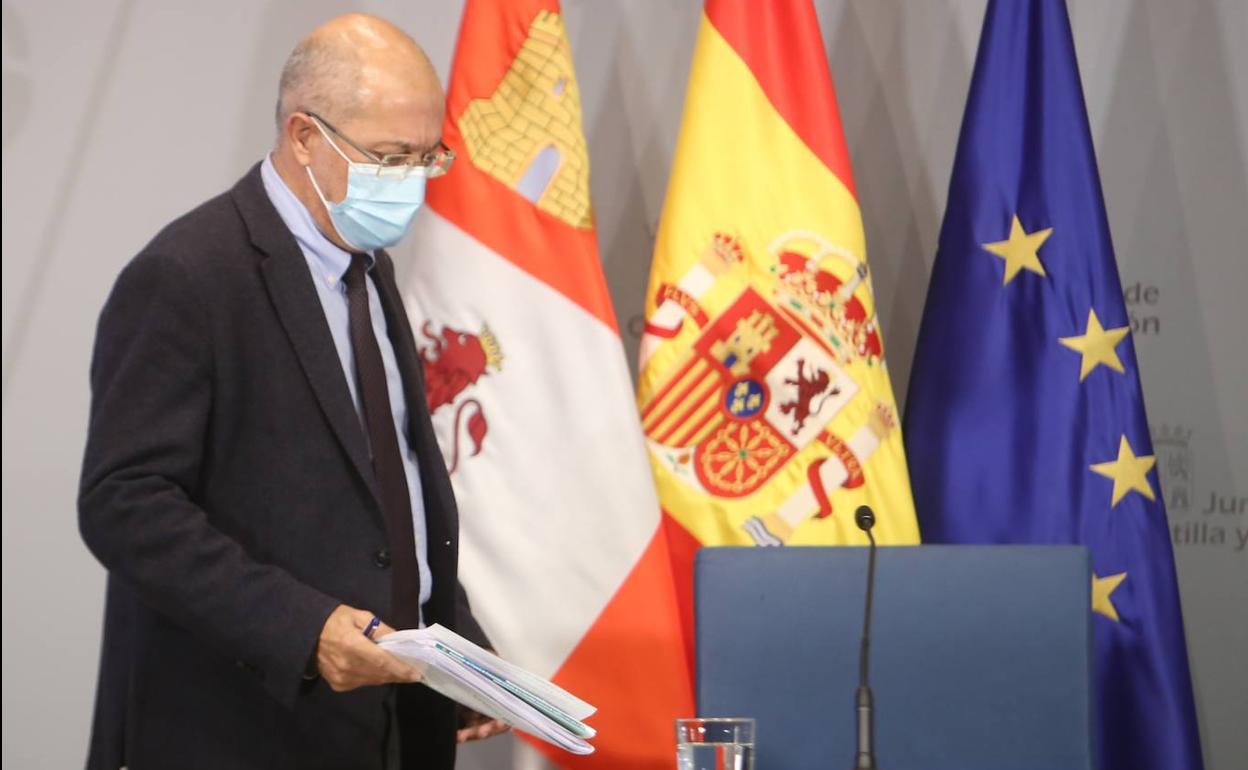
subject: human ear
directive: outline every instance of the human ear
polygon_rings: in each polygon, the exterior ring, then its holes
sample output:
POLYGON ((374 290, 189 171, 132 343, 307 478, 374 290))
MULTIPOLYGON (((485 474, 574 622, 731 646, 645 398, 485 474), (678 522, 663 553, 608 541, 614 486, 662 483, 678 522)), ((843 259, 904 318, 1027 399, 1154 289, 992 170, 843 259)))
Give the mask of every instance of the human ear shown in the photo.
POLYGON ((298 112, 292 112, 287 116, 283 129, 295 158, 301 166, 308 166, 311 162, 310 138, 318 132, 311 119, 306 113, 298 112))

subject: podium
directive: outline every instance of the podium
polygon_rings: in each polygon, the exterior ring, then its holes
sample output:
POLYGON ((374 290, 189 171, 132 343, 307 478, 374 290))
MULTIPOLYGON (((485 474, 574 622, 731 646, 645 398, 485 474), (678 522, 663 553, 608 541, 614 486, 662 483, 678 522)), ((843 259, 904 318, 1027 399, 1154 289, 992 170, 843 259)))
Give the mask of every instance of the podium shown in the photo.
MULTIPOLYGON (((1075 546, 918 546, 880 548, 877 555, 870 672, 875 704, 875 756, 881 770, 1092 770, 1090 573, 1086 549, 1075 546)), ((756 767, 760 770, 849 770, 855 751, 854 703, 868 554, 866 547, 721 547, 700 550, 695 565, 697 697, 699 716, 749 716, 757 719, 756 767)))

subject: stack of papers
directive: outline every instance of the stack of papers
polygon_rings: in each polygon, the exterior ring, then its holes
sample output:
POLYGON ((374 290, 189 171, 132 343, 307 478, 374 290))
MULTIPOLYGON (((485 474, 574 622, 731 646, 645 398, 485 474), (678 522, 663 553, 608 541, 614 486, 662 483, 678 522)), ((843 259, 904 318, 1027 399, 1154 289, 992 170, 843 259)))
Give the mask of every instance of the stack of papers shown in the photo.
POLYGON ((424 676, 423 683, 438 692, 478 712, 503 721, 512 726, 575 754, 591 754, 595 749, 586 741, 597 732, 582 722, 597 710, 546 679, 507 662, 440 625, 435 625, 426 628, 398 631, 384 637, 378 643, 381 648, 420 669, 424 676))

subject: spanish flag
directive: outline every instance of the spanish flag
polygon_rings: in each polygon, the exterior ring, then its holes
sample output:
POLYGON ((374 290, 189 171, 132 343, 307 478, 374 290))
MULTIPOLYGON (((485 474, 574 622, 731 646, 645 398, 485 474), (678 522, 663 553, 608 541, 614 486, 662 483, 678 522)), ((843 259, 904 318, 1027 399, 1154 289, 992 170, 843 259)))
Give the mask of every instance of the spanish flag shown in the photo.
POLYGON ((669 768, 674 757, 673 718, 693 714, 692 691, 666 539, 633 397, 633 387, 597 248, 577 80, 560 5, 556 0, 468 0, 448 86, 443 138, 458 156, 447 176, 430 181, 426 204, 408 245, 405 298, 421 343, 429 403, 459 504, 461 536, 460 575, 483 627, 502 656, 549 678, 599 708, 588 723, 597 730, 594 755, 573 756, 539 743, 564 768, 669 768))
POLYGON ((647 297, 638 397, 650 460, 667 520, 687 623, 692 556, 699 545, 866 544, 852 517, 857 505, 870 504, 877 515, 876 539, 885 544, 917 543, 918 533, 898 422, 866 256, 862 221, 816 13, 810 0, 708 0, 699 30, 678 143, 658 235, 647 297))

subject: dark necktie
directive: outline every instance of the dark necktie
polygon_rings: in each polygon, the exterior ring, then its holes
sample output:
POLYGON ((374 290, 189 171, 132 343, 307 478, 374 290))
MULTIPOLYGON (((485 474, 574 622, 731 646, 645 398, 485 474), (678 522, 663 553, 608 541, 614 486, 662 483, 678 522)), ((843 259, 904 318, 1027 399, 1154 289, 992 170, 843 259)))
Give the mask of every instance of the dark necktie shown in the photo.
POLYGON ((373 468, 378 482, 388 538, 393 581, 391 615, 385 619, 397 629, 416 628, 419 622, 420 577, 415 547, 410 496, 390 405, 385 368, 379 345, 372 326, 367 287, 367 255, 356 253, 344 278, 347 286, 350 336, 354 355, 357 385, 363 409, 363 420, 371 450, 373 468))

